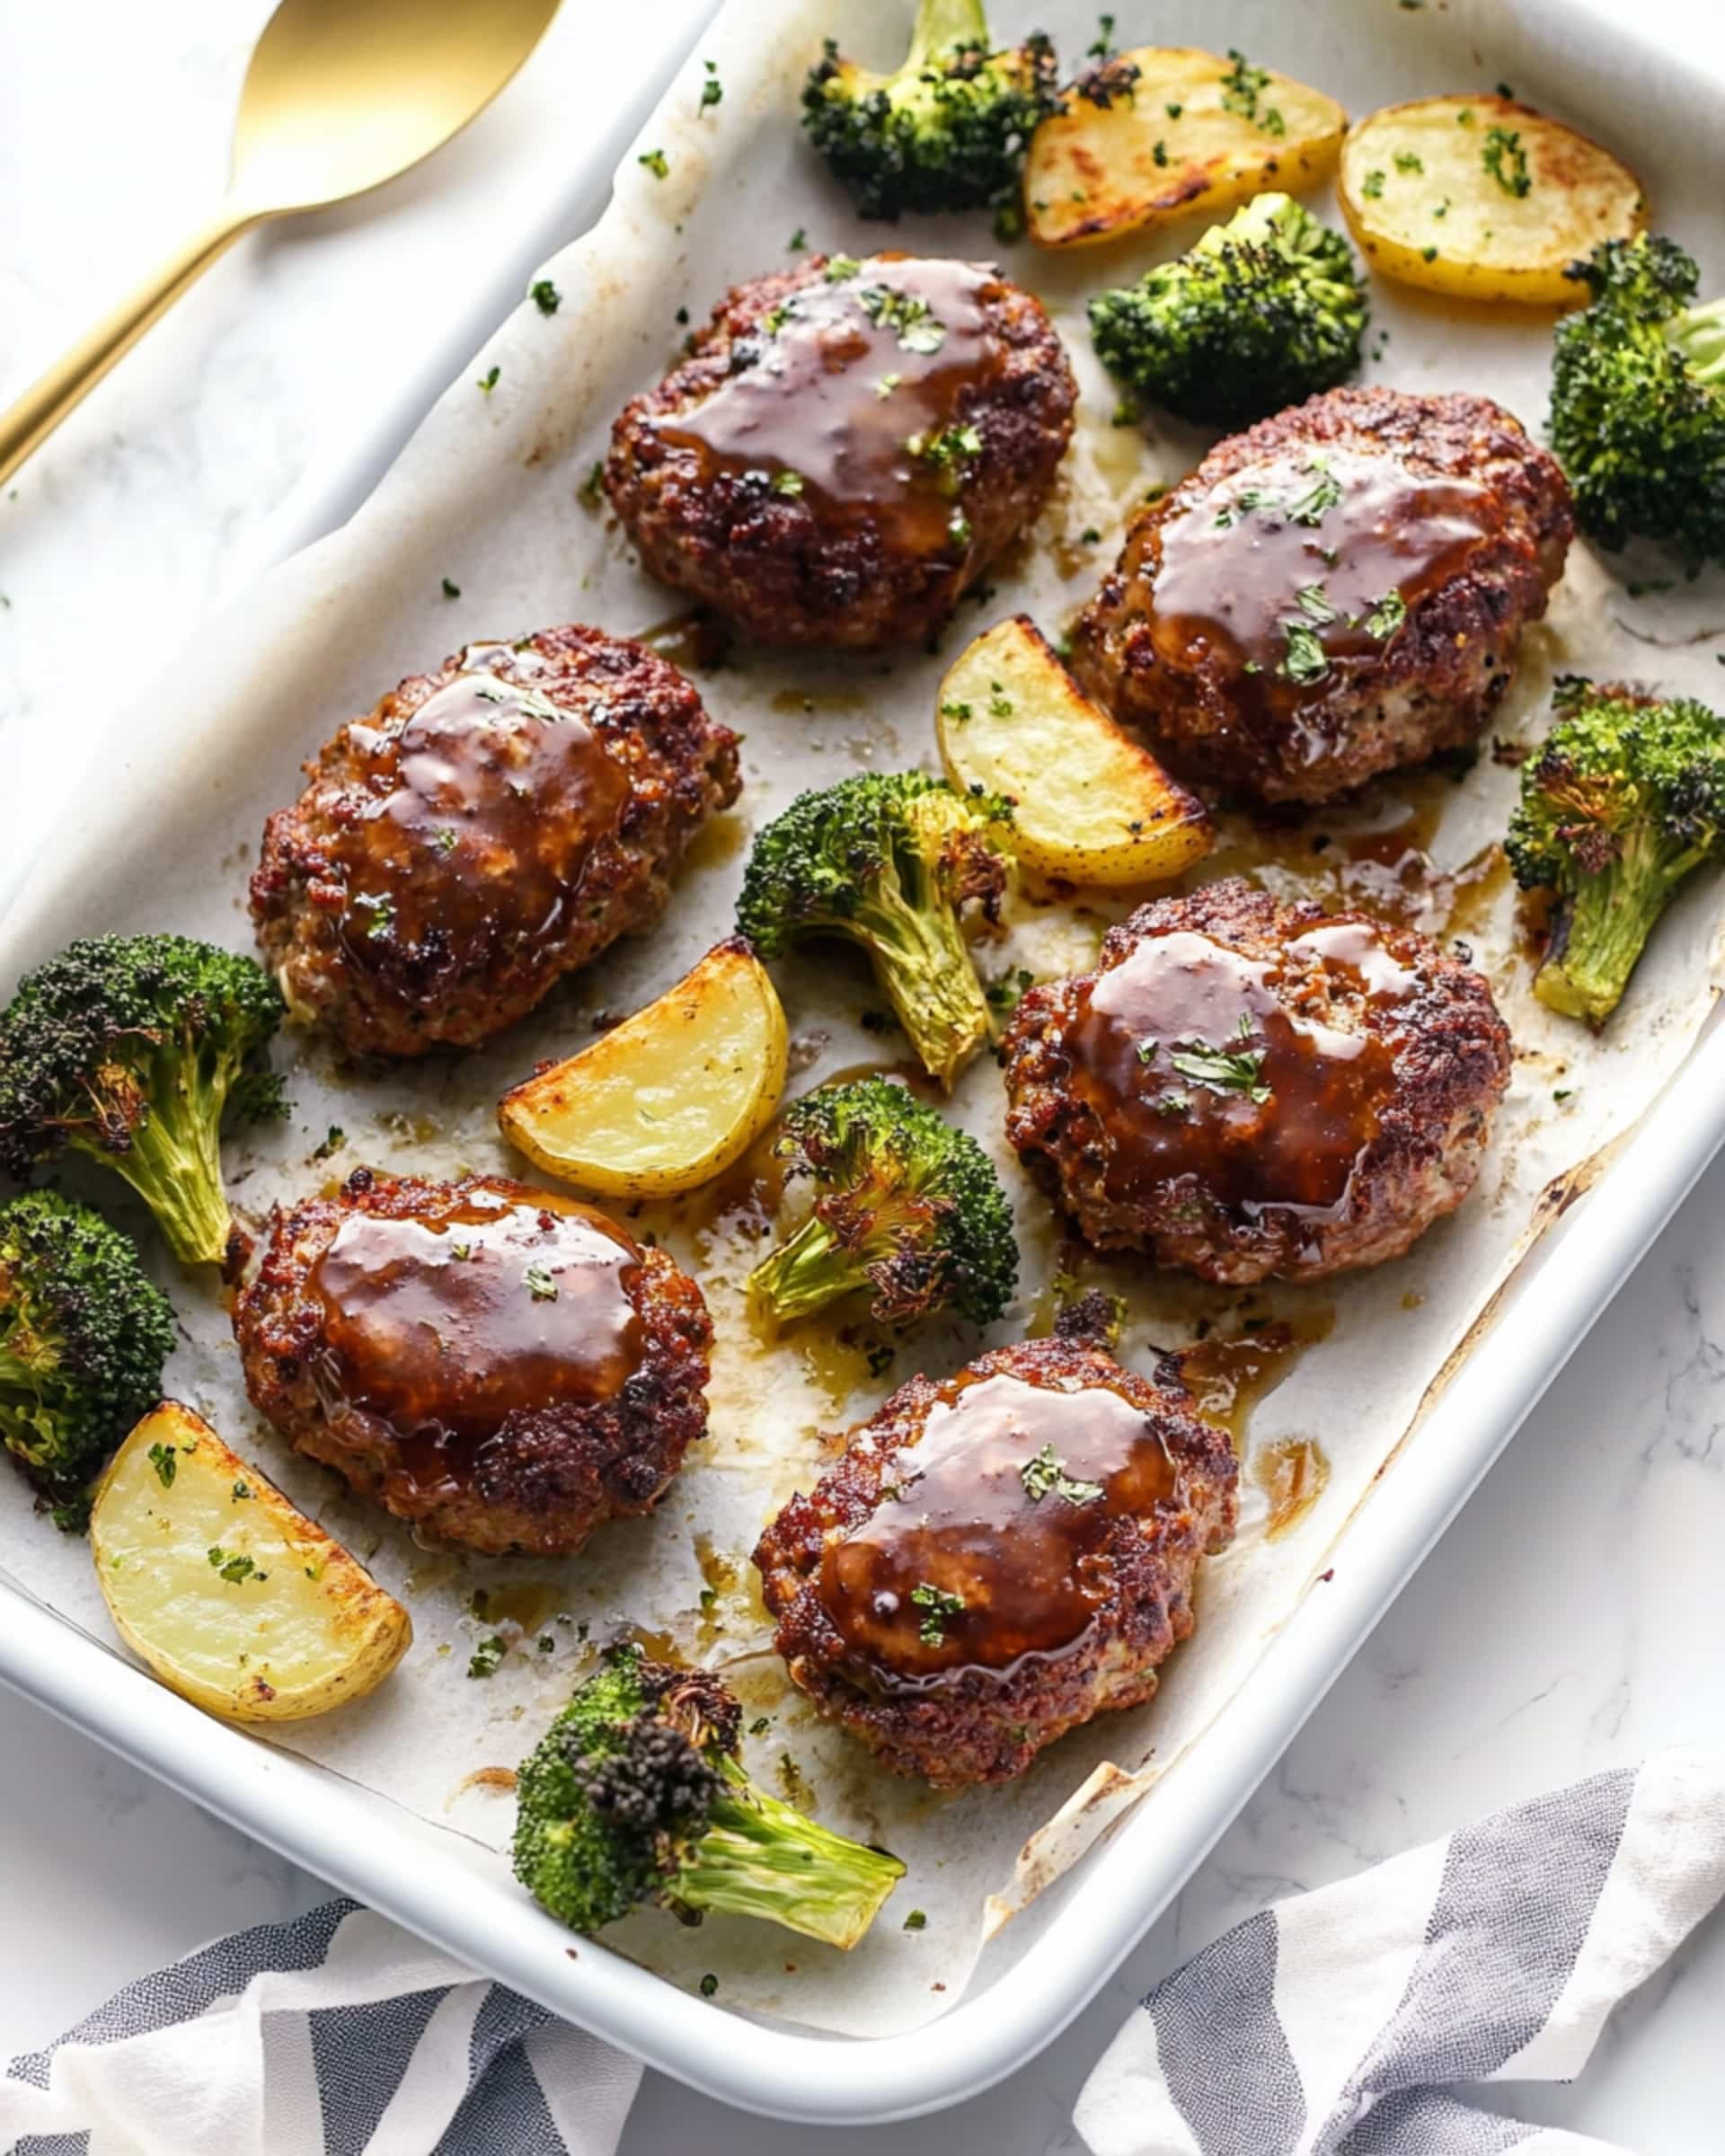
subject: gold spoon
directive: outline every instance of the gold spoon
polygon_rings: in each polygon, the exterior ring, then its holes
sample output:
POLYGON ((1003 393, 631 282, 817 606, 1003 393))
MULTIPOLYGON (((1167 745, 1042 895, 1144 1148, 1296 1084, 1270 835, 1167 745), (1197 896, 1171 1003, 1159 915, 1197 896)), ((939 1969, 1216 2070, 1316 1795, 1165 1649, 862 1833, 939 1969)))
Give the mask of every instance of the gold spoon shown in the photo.
POLYGON ((5 480, 213 261, 248 228, 268 220, 334 204, 375 188, 419 163, 464 128, 501 90, 529 56, 557 11, 559 0, 280 0, 253 53, 242 93, 228 191, 211 221, 0 416, 0 483, 5 480))

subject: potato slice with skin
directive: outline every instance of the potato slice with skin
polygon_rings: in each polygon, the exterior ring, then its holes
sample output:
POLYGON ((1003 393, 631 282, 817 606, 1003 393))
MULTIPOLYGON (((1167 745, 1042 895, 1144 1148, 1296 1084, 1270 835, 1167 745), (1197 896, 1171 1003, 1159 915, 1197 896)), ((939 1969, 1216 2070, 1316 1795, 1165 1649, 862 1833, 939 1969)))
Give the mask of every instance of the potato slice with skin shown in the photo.
POLYGON ((1031 139, 1023 177, 1030 236, 1047 247, 1095 244, 1191 215, 1219 211, 1269 188, 1295 194, 1321 181, 1333 168, 1347 124, 1347 113, 1334 100, 1287 76, 1197 48, 1147 47, 1118 56, 1140 70, 1136 83, 1099 105, 1076 84, 1066 93, 1066 110, 1041 121, 1031 139))
POLYGON ((546 1067, 504 1095, 498 1112, 503 1134, 546 1173, 609 1197, 641 1197, 677 1194, 709 1181, 735 1162, 775 1116, 785 1082, 789 1040, 783 1012, 771 978, 747 943, 736 938, 713 949, 676 985, 571 1058, 546 1067))
POLYGON ((1169 776, 1111 718, 1086 697, 1033 623, 1021 614, 1000 623, 971 642, 942 682, 937 725, 942 762, 953 786, 1005 793, 1015 800, 1013 839, 1020 862, 1033 874, 1077 885, 1123 886, 1172 878, 1209 852, 1215 837, 1203 804, 1169 776))
POLYGON ((238 1722, 284 1722, 323 1713, 366 1695, 390 1673, 412 1639, 409 1614, 358 1563, 188 1408, 167 1401, 139 1422, 116 1454, 93 1498, 90 1535, 98 1579, 113 1622, 127 1645, 172 1690, 212 1714, 238 1722))
POLYGON ((1646 221, 1641 183, 1628 166, 1588 137, 1503 97, 1463 94, 1431 98, 1384 109, 1356 123, 1342 146, 1339 195, 1347 223, 1373 268, 1399 281, 1460 297, 1544 305, 1579 303, 1587 293, 1564 270, 1606 239, 1632 236, 1646 221))

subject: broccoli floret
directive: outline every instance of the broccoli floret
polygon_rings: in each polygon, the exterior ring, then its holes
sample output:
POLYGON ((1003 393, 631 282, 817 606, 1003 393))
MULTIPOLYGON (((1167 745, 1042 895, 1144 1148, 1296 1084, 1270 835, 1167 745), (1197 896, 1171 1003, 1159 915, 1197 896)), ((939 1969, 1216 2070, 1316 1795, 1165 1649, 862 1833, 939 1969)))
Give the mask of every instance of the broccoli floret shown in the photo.
POLYGON ((807 936, 844 936, 862 944, 914 1048, 930 1074, 948 1086, 988 1036, 988 1010, 960 925, 960 907, 975 900, 989 922, 995 920, 1008 875, 1011 806, 1002 796, 960 794, 943 782, 914 773, 859 774, 826 790, 804 793, 756 837, 737 910, 739 929, 765 958, 807 936))
POLYGON ((1692 306, 1700 279, 1694 261, 1669 239, 1641 234, 1631 242, 1608 241, 1567 272, 1588 288, 1590 304, 1560 322, 1556 331, 1549 437, 1572 486, 1579 521, 1590 535, 1612 549, 1638 535, 1669 543, 1692 563, 1725 559, 1725 299, 1692 306))
POLYGON ((1234 427, 1270 413, 1340 383, 1356 367, 1369 312, 1364 287, 1348 243, 1284 193, 1258 195, 1226 223, 1209 229, 1184 256, 1148 270, 1136 284, 1101 294, 1088 304, 1095 350, 1106 367, 1137 395, 1191 420, 1234 427))
POLYGON ((755 1786, 735 1758, 741 1708, 718 1678, 705 1672, 676 1670, 650 1661, 635 1647, 622 1647, 578 1691, 519 1769, 514 1860, 516 1877, 554 1917, 579 1931, 597 1931, 644 1902, 658 1901, 691 1923, 710 1909, 764 1919, 846 1949, 860 1940, 906 1869, 896 1858, 836 1835, 755 1786))
POLYGON ((146 1278, 132 1242, 93 1211, 49 1190, 22 1193, 0 1206, 0 1442, 14 1455, 63 1526, 82 1528, 87 1519, 89 1482, 110 1452, 161 1396, 161 1372, 175 1339, 171 1304, 146 1278))
POLYGON ((275 982, 253 961, 175 934, 81 939, 24 979, 0 1020, 0 1168, 19 1180, 69 1145, 124 1176, 151 1208, 175 1256, 184 1262, 219 1262, 226 1257, 232 1224, 220 1173, 219 1131, 226 1109, 253 1119, 286 1112, 278 1080, 259 1066, 285 1009, 275 982))
POLYGON ((902 66, 890 76, 871 74, 843 57, 831 39, 803 88, 803 124, 815 146, 865 217, 895 221, 906 211, 928 213, 1012 206, 1029 137, 1042 116, 1058 108, 1054 48, 1044 35, 1034 33, 1015 49, 992 52, 983 0, 921 0, 910 50, 902 66))
POLYGON ((1506 843, 1516 880, 1525 888, 1549 888, 1557 898, 1549 949, 1534 983, 1541 1000, 1556 1011, 1601 1025, 1620 1000, 1644 945, 1676 887, 1698 864, 1720 854, 1725 833, 1725 720, 1696 701, 1656 701, 1624 689, 1573 677, 1560 682, 1554 698, 1557 717, 1539 756, 1523 768, 1521 796, 1506 843))
POLYGON ((778 1151, 792 1175, 810 1175, 820 1188, 809 1219, 750 1274, 750 1290, 779 1323, 792 1321, 854 1292, 870 1292, 871 1315, 884 1324, 906 1324, 948 1304, 978 1326, 990 1324, 1004 1310, 1016 1283, 1017 1256, 1010 1207, 989 1158, 978 1143, 895 1082, 871 1078, 818 1089, 794 1102, 785 1113, 778 1151))

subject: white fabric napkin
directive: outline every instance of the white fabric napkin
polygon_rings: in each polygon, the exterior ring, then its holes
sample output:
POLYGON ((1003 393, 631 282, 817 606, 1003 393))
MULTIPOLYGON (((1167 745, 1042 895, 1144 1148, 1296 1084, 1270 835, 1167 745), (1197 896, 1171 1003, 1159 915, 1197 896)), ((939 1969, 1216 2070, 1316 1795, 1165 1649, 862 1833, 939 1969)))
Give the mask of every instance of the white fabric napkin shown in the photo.
POLYGON ((1499 2116, 1451 2093, 1453 2085, 1507 2081, 1571 2081, 1586 2062, 1613 2007, 1662 1964, 1725 1892, 1725 1753, 1674 1750, 1524 1803, 1331 1886, 1280 1904, 1226 1934, 1158 1986, 1122 2029, 1083 2090, 1075 2122, 1095 2156, 1628 2156, 1599 2140, 1499 2116))
POLYGON ((134 1983, 46 2051, 13 2060, 0 2081, 0 2148, 25 2156, 613 2156, 640 2081, 640 2064, 508 1989, 485 1980, 352 1900, 337 1899, 294 1921, 239 1932, 134 1983))

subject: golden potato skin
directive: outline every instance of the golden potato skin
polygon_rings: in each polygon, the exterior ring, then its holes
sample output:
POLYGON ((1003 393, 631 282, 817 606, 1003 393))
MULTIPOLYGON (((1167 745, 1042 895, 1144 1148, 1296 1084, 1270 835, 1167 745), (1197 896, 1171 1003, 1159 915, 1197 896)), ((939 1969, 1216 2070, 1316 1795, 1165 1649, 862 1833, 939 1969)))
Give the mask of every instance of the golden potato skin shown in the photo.
POLYGON ((92 1507, 91 1542, 100 1586, 120 1637, 164 1683, 199 1707, 226 1720, 270 1724, 307 1719, 362 1698, 387 1677, 412 1640, 409 1614, 347 1551, 304 1515, 252 1465, 234 1453, 196 1413, 178 1402, 165 1401, 136 1427, 104 1474, 92 1507))

